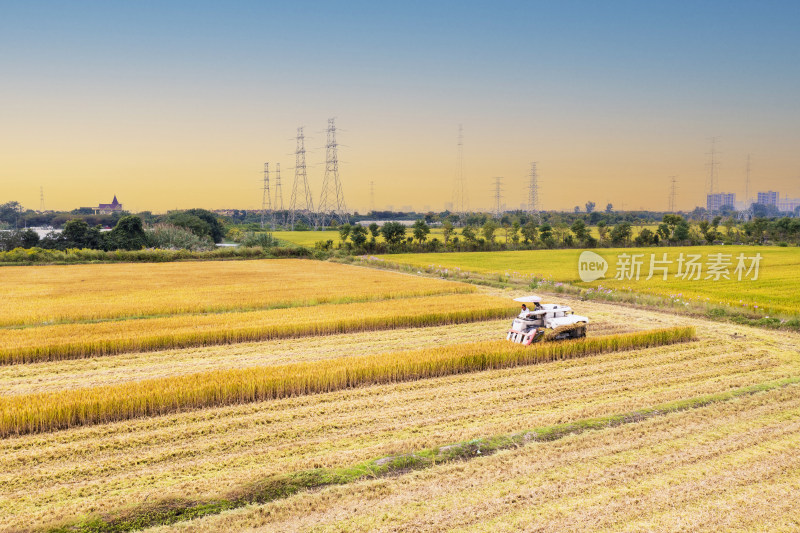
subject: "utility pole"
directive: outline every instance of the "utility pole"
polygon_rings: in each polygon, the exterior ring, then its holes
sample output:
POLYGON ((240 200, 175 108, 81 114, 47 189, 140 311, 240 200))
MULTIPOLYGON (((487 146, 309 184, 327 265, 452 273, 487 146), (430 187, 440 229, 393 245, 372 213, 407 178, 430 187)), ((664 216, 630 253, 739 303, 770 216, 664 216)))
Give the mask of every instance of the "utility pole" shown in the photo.
POLYGON ((370 181, 370 204, 369 208, 371 213, 375 213, 375 198, 374 185, 374 181, 370 181))
MULTIPOLYGON (((273 211, 277 213, 278 212, 283 212, 284 208, 282 192, 281 178, 280 171, 280 163, 276 163, 275 180, 275 200, 273 206, 273 211)), ((281 220, 280 223, 282 226, 285 222, 285 220, 281 220)))
POLYGON ((313 216, 313 201, 310 188, 308 184, 306 165, 306 152, 304 142, 303 126, 297 128, 295 159, 295 173, 290 202, 289 213, 289 223, 292 230, 294 230, 295 223, 298 216, 298 210, 302 209, 307 213, 309 217, 313 216))
POLYGON ((502 206, 502 177, 494 177, 495 185, 495 216, 498 220, 501 218, 502 206))
POLYGON ((674 214, 676 207, 676 192, 677 188, 676 183, 676 177, 671 175, 670 180, 670 184, 669 207, 669 212, 674 214))
POLYGON ((269 184, 269 164, 267 161, 264 165, 263 190, 262 195, 262 201, 260 228, 263 230, 265 226, 265 217, 267 209, 271 209, 271 202, 269 184))
POLYGON ((717 155, 716 144, 718 137, 711 137, 711 149, 709 153, 710 160, 709 161, 709 183, 708 194, 713 194, 716 192, 718 177, 718 164, 716 158, 717 155))
POLYGON ((340 224, 346 224, 349 219, 343 193, 342 185, 338 174, 338 145, 336 139, 336 133, 335 118, 328 119, 326 150, 326 160, 325 171, 320 199, 318 206, 320 226, 324 228, 332 219, 337 219, 340 224))
POLYGON ((459 124, 458 129, 457 154, 453 200, 453 211, 463 217, 466 215, 467 208, 467 199, 465 183, 463 172, 463 126, 459 124))
POLYGON ((529 177, 528 213, 532 217, 539 221, 539 206, 538 183, 537 163, 532 161, 529 177))

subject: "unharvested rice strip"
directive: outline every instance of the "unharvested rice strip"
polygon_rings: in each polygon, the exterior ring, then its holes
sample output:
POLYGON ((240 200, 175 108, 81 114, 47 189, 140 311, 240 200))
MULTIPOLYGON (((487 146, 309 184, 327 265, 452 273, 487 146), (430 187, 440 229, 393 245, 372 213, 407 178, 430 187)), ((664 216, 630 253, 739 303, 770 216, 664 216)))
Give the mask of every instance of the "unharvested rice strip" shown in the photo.
POLYGON ((489 297, 478 294, 466 294, 400 299, 390 303, 376 302, 328 305, 317 307, 284 309, 239 313, 159 318, 120 322, 89 324, 67 324, 15 330, 0 330, 0 364, 27 363, 160 350, 310 336, 464 323, 509 317, 513 312, 506 299, 489 297))
POLYGON ((391 383, 569 359, 608 352, 651 347, 694 340, 696 336, 694 327, 678 327, 637 333, 540 344, 526 347, 503 341, 457 345, 444 348, 365 356, 290 365, 239 369, 136 382, 120 385, 0 398, 0 436, 18 435, 135 418, 142 416, 155 416, 190 409, 252 402, 334 391, 367 385, 391 383))

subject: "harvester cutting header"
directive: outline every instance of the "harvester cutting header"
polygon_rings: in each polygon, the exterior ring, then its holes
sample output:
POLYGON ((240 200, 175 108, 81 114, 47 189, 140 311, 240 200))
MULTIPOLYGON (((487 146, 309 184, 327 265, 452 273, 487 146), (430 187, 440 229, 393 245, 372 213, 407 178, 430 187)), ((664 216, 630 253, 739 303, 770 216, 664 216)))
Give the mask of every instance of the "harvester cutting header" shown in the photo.
POLYGON ((533 295, 513 299, 523 304, 522 309, 518 317, 514 319, 511 327, 508 331, 507 340, 526 345, 539 341, 546 337, 549 340, 554 340, 584 337, 589 320, 586 316, 575 315, 570 307, 557 304, 541 304, 541 297, 533 295))

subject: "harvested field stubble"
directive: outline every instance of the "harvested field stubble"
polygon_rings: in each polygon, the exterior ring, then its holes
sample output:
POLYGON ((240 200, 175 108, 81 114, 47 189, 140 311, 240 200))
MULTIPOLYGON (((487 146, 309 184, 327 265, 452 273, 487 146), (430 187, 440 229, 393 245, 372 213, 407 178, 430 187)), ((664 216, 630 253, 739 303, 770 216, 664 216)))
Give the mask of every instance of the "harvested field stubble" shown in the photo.
POLYGON ((0 329, 0 363, 6 364, 48 361, 140 351, 153 351, 162 349, 222 344, 305 336, 461 323, 507 317, 514 314, 508 300, 476 294, 463 294, 400 299, 389 302, 371 302, 205 315, 191 315, 89 324, 65 324, 14 329, 0 329))
POLYGON ((301 395, 334 391, 359 386, 438 377, 447 375, 555 361, 615 351, 657 346, 693 340, 696 333, 692 326, 665 329, 560 342, 544 343, 526 347, 503 341, 462 345, 400 353, 363 356, 290 365, 232 370, 137 382, 122 385, 0 398, 0 436, 39 432, 169 413, 189 409, 277 399, 301 395))
POLYGON ((549 443, 533 444, 464 463, 448 464, 403 476, 367 481, 300 494, 291 498, 172 526, 170 530, 187 531, 232 530, 287 531, 398 531, 421 529, 433 531, 570 531, 586 529, 609 531, 715 531, 740 530, 785 531, 800 529, 795 496, 800 486, 800 395, 797 385, 597 432, 590 432, 549 443))
MULTIPOLYGON (((636 410, 644 407, 796 376, 800 370, 796 336, 778 332, 768 350, 758 340, 765 332, 751 328, 739 329, 711 323, 714 329, 703 327, 700 341, 639 350, 634 358, 626 351, 550 363, 339 391, 264 402, 197 410, 156 417, 0 439, 0 504, 9 531, 41 529, 43 524, 74 522, 77 517, 96 512, 106 516, 135 502, 155 503, 164 500, 210 500, 228 497, 242 486, 268 476, 319 467, 346 467, 362 461, 450 443, 636 410), (743 332, 755 342, 737 340, 732 350, 729 334, 743 332)), ((643 312, 642 323, 653 323, 655 313, 643 312)))

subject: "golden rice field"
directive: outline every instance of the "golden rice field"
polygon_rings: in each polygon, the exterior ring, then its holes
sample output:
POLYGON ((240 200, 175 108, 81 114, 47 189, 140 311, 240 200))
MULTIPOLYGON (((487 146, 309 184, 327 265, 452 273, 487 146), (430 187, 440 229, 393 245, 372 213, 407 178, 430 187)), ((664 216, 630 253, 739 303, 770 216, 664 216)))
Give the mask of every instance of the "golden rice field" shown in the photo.
POLYGON ((146 264, 138 263, 72 265, 68 266, 3 267, 0 288, 0 326, 178 314, 249 310, 377 300, 440 294, 473 292, 473 287, 461 284, 448 284, 369 269, 356 269, 333 263, 294 259, 279 261, 214 261, 146 264))
MULTIPOLYGON (((203 298, 215 291, 213 278, 173 276, 171 298, 156 292, 161 313, 133 313, 126 298, 106 295, 108 321, 64 315, 64 323, 0 328, 0 349, 7 359, 0 372, 0 531, 40 531, 65 526, 71 531, 107 531, 120 524, 204 531, 268 530, 303 531, 579 529, 589 524, 600 530, 734 529, 794 529, 797 520, 784 500, 800 485, 796 456, 800 416, 800 338, 795 334, 717 323, 684 316, 559 296, 559 300, 591 318, 588 338, 523 347, 502 340, 517 306, 511 299, 523 292, 468 286, 446 281, 334 264, 336 270, 316 270, 319 288, 338 287, 335 299, 313 306, 299 299, 277 309, 273 301, 214 310, 192 308, 191 291, 203 298), (414 471, 279 495, 274 501, 246 505, 272 478, 299 479, 314 469, 351 469, 356 465, 447 445, 644 410, 670 402, 686 402, 693 407, 563 437, 414 471), (213 509, 213 515, 169 524, 164 510, 213 509), (349 279, 354 296, 334 280, 340 270, 349 279), (769 389, 732 397, 723 395, 750 387, 769 389), (389 276, 365 289, 357 280, 389 276), (739 509, 744 501, 752 502, 752 514, 739 509)), ((306 261, 274 260, 265 269, 294 271, 306 261)), ((277 272, 284 295, 305 278, 277 272)), ((256 285, 239 289, 231 278, 229 304, 256 285)), ((73 270, 95 265, 59 266, 66 280, 75 279, 73 270)), ((158 285, 140 270, 143 285, 158 285)), ((58 269, 47 274, 57 287, 58 269)))
MULTIPOLYGON (((419 254, 397 254, 381 256, 384 261, 450 273, 468 271, 484 274, 543 279, 552 283, 565 282, 589 289, 609 291, 632 291, 664 297, 685 302, 697 302, 741 308, 753 311, 789 315, 800 315, 800 278, 796 275, 800 267, 800 247, 717 246, 701 246, 697 247, 678 247, 594 249, 610 265, 605 278, 586 283, 581 281, 578 274, 578 259, 582 250, 552 250, 419 254), (698 280, 677 277, 678 260, 682 253, 686 259, 690 255, 700 254, 699 262, 704 265, 698 280), (617 279, 620 254, 642 254, 639 279, 628 279, 629 269, 624 269, 625 279, 617 279), (740 282, 735 271, 739 254, 744 254, 745 259, 761 254, 757 281, 745 272, 740 282), (726 267, 729 279, 719 278, 707 269, 715 254, 723 254, 723 260, 732 263, 726 267), (666 281, 657 262, 650 280, 651 254, 658 262, 665 258, 669 261, 666 281)), ((748 269, 751 261, 746 259, 748 269)))
POLYGON ((396 299, 385 301, 327 305, 258 311, 175 316, 93 323, 71 323, 0 330, 0 364, 24 363, 173 348, 226 344, 269 339, 323 335, 355 331, 377 331, 402 327, 452 324, 513 316, 514 308, 509 300, 473 294, 396 299))

